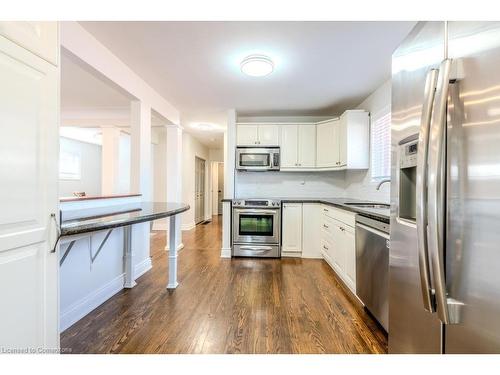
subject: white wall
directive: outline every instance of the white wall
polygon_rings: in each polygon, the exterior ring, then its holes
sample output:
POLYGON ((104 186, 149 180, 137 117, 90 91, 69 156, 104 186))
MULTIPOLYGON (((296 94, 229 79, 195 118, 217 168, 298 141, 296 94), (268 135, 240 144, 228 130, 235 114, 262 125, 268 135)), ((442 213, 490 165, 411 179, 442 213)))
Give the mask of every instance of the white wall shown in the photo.
POLYGON ((182 214, 182 230, 192 229, 195 225, 194 214, 195 216, 195 156, 205 160, 205 190, 206 194, 205 205, 205 216, 211 216, 209 193, 209 183, 211 174, 209 172, 209 168, 210 164, 209 159, 209 149, 187 132, 183 132, 183 146, 182 175, 182 179, 183 201, 184 202, 190 205, 191 209, 182 214))
POLYGON ((101 163, 102 151, 100 145, 93 144, 70 139, 64 137, 60 137, 60 149, 80 154, 81 158, 81 180, 59 180, 59 197, 67 197, 72 196, 74 191, 85 191, 88 196, 97 196, 101 194, 101 163))
MULTIPOLYGON (((373 182, 371 178, 371 170, 364 170, 360 171, 346 171, 345 178, 345 197, 364 199, 389 203, 390 199, 390 184, 387 183, 381 186, 380 192, 376 190, 377 182, 373 182)), ((391 80, 389 79, 361 103, 357 108, 369 111, 371 115, 375 114, 381 110, 388 107, 390 108, 391 102, 391 80)))

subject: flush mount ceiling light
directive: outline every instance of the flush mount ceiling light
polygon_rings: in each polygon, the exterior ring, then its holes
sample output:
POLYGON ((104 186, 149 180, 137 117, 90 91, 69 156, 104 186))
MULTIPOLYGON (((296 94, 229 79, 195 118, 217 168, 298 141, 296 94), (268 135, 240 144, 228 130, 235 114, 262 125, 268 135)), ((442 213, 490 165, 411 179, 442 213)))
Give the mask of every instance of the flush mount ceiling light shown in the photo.
POLYGON ((241 71, 245 74, 254 77, 260 77, 268 75, 273 72, 274 67, 274 63, 269 57, 264 55, 254 54, 255 55, 250 55, 243 59, 240 64, 241 71))

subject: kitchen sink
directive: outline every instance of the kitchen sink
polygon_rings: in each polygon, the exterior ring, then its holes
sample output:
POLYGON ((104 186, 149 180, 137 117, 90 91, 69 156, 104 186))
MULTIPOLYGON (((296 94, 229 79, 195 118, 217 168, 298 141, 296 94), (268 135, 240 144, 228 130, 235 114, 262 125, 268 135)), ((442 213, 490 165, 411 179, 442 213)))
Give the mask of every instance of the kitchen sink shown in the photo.
POLYGON ((343 203, 346 205, 363 208, 367 208, 384 209, 389 209, 391 204, 379 203, 351 202, 345 202, 347 203, 343 203))

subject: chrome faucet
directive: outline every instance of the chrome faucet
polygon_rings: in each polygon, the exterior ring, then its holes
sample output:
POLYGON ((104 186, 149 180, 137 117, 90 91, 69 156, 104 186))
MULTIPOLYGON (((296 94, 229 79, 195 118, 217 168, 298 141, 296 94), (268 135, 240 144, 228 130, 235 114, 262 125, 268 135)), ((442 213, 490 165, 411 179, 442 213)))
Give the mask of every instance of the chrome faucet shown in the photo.
POLYGON ((392 181, 389 179, 383 179, 385 180, 381 180, 378 184, 376 190, 380 190, 381 185, 383 184, 392 181))

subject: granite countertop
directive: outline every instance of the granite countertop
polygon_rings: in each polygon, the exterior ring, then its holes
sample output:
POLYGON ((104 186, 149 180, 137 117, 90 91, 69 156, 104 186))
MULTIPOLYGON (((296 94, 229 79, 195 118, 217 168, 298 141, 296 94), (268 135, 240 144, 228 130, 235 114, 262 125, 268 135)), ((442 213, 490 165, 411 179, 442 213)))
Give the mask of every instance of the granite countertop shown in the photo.
POLYGON ((150 221, 156 220, 178 214, 189 210, 190 206, 183 203, 144 202, 134 203, 110 206, 76 210, 67 210, 61 211, 61 236, 66 236, 91 232, 101 230, 108 229, 150 221))
MULTIPOLYGON (((319 203, 329 205, 360 214, 361 215, 369 217, 389 223, 390 215, 390 208, 378 208, 356 207, 345 203, 382 203, 380 202, 375 202, 367 200, 363 200, 350 198, 297 198, 273 198, 281 201, 281 203, 319 203)), ((233 199, 223 199, 223 201, 233 201, 233 199)), ((239 199, 245 199, 244 197, 239 199)))

